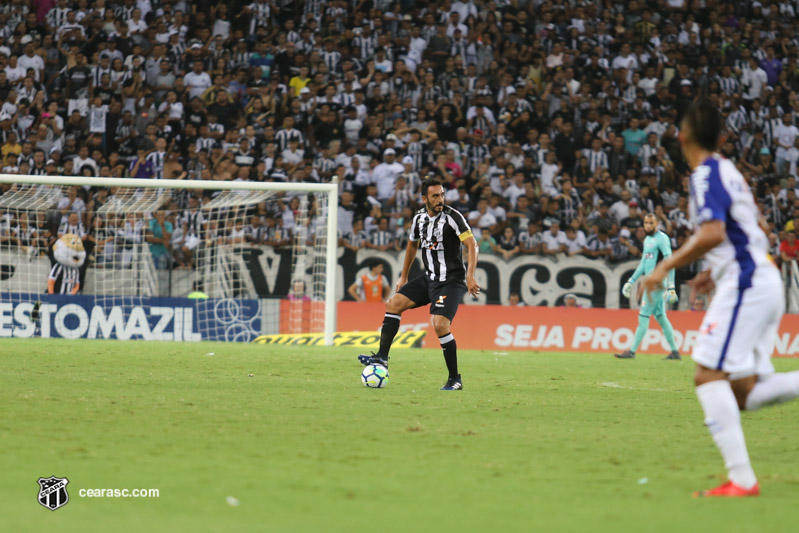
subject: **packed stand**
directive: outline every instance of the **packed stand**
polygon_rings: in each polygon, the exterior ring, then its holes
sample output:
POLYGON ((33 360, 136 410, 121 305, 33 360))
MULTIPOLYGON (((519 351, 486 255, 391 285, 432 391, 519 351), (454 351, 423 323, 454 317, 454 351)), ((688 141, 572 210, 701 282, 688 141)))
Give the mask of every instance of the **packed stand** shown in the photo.
MULTIPOLYGON (((87 176, 87 185, 64 196, 56 216, 4 214, 0 231, 2 242, 20 245, 33 228, 52 239, 75 212, 87 239, 119 237, 122 220, 94 221, 90 205, 115 193, 90 186, 92 176, 293 182, 338 181, 341 189, 338 227, 341 246, 351 249, 403 250, 422 179, 433 176, 447 183, 447 202, 465 214, 475 230, 481 252, 509 259, 523 255, 558 257, 579 255, 612 263, 640 257, 643 239, 642 217, 652 211, 678 248, 691 232, 687 197, 689 174, 678 141, 681 114, 697 96, 710 97, 721 109, 728 125, 722 154, 735 161, 750 183, 769 228, 775 258, 790 260, 799 253, 795 225, 799 216, 796 179, 799 152, 798 2, 736 2, 675 0, 612 2, 490 0, 481 2, 289 1, 258 0, 251 2, 8 0, 0 8, 0 127, 3 173, 87 176)), ((249 229, 218 227, 213 217, 195 217, 214 192, 177 194, 162 215, 134 223, 146 241, 177 233, 186 239, 173 246, 162 266, 191 268, 193 247, 214 241, 281 247, 290 243, 296 203, 285 198, 242 214, 249 229)))

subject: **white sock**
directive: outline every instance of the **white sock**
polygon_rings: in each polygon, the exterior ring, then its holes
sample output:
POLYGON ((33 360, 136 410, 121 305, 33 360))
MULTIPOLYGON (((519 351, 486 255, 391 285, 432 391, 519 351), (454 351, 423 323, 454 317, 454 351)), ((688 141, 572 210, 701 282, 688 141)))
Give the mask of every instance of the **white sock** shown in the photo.
POLYGON ((725 462, 729 477, 732 482, 746 489, 753 487, 757 481, 751 466, 741 425, 739 407, 728 380, 716 380, 696 387, 697 396, 705 414, 705 422, 725 462))
POLYGON ((746 410, 756 410, 765 406, 786 402, 799 396, 799 370, 794 372, 774 374, 762 377, 755 385, 749 394, 746 401, 746 410))

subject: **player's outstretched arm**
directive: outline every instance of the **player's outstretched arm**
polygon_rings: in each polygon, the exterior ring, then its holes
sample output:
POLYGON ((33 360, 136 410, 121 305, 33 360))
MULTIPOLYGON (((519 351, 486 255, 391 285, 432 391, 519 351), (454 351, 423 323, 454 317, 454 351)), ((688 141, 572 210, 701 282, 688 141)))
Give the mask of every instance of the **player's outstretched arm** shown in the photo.
POLYGON ((670 256, 660 262, 652 273, 644 278, 644 289, 648 292, 656 290, 663 281, 669 271, 687 265, 703 256, 707 252, 723 242, 725 237, 725 223, 720 220, 711 220, 702 224, 699 229, 689 241, 670 256))
POLYGON ((644 260, 644 256, 642 255, 640 262, 633 274, 623 286, 622 293, 626 298, 630 298, 631 294, 632 288, 635 282, 645 271, 644 260))
POLYGON ((397 283, 396 289, 397 293, 407 282, 410 269, 415 260, 419 245, 419 241, 409 240, 406 248, 406 252, 404 260, 403 267, 400 277, 397 283))
MULTIPOLYGON (((668 273, 668 304, 676 304, 679 300, 676 292, 675 281, 675 270, 671 269, 668 273)), ((672 255, 671 243, 669 237, 664 233, 659 233, 658 245, 661 252, 664 257, 664 260, 672 255)))
MULTIPOLYGON (((672 255, 671 242, 669 238, 665 233, 661 233, 658 244, 661 252, 664 258, 664 260, 672 255)), ((675 270, 671 269, 668 274, 668 284, 669 290, 673 290, 675 286, 675 270)))
POLYGON ((348 292, 352 298, 356 301, 360 302, 361 300, 360 296, 358 293, 358 282, 356 281, 348 288, 348 292))
POLYGON ((477 262, 478 252, 478 247, 476 241, 473 236, 470 236, 461 242, 467 247, 467 265, 466 282, 468 291, 472 296, 477 297, 479 293, 480 289, 479 285, 476 281, 474 276, 477 262))
POLYGON ((695 304, 698 295, 711 293, 710 292, 716 287, 711 277, 711 270, 706 270, 701 272, 687 283, 691 288, 689 299, 691 305, 695 304))

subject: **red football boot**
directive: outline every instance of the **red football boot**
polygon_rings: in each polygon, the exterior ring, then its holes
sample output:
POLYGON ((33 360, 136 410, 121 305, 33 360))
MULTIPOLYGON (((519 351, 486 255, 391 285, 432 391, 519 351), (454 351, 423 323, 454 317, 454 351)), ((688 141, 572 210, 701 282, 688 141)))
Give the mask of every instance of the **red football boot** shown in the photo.
POLYGON ((746 489, 739 486, 730 481, 729 481, 713 489, 695 492, 692 496, 697 497, 739 497, 758 496, 760 492, 757 482, 751 489, 746 489))

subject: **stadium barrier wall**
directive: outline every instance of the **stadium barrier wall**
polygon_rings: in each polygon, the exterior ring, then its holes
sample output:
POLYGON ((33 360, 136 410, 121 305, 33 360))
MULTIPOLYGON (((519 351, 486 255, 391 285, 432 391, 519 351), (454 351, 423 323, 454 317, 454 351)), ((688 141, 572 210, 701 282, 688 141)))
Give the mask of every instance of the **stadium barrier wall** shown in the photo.
POLYGON ((262 309, 260 300, 222 299, 140 298, 86 295, 57 295, 22 293, 1 293, 0 298, 0 337, 88 338, 92 339, 201 341, 202 340, 250 342, 261 334, 262 309), (38 321, 30 320, 35 307, 40 317, 38 321))
MULTIPOLYGON (((637 310, 620 310, 549 307, 466 306, 460 307, 451 328, 460 349, 500 351, 516 350, 596 353, 620 352, 628 348, 632 342, 638 319, 637 310)), ((338 331, 376 331, 381 325, 385 307, 378 303, 340 302, 338 309, 338 331)), ((704 313, 691 311, 675 311, 668 314, 675 331, 675 339, 682 354, 689 354, 696 342, 704 313)), ((422 347, 440 349, 429 315, 429 305, 403 313, 400 331, 419 330, 427 332, 422 341, 422 347)), ((782 321, 774 356, 781 357, 799 357, 799 316, 785 315, 782 321)), ((651 327, 637 353, 664 354, 670 350, 656 322, 652 318, 651 327)))
MULTIPOLYGON (((614 264, 582 257, 570 257, 554 258, 525 255, 516 257, 508 261, 492 254, 480 254, 474 276, 482 288, 478 299, 467 298, 466 304, 507 304, 512 291, 519 294, 522 302, 528 305, 553 306, 561 304, 565 294, 574 293, 582 305, 593 307, 618 308, 631 304, 621 293, 622 286, 638 265, 638 261, 630 261, 614 264)), ((394 252, 385 252, 363 249, 355 252, 349 250, 339 251, 339 261, 337 295, 339 300, 344 299, 346 290, 365 270, 372 261, 377 260, 384 265, 384 274, 393 284, 400 274, 404 259, 404 253, 394 252)), ((421 254, 419 254, 411 271, 410 279, 420 272, 421 254)))

